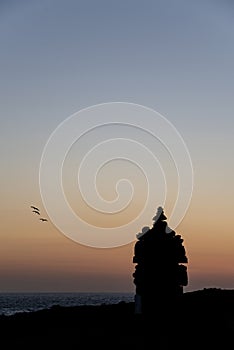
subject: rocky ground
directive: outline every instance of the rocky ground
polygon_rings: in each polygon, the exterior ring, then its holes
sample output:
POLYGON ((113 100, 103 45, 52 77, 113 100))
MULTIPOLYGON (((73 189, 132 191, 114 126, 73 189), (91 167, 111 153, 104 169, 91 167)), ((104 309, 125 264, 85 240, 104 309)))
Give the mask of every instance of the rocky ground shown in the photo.
POLYGON ((1 344, 1 349, 37 349, 46 348, 83 349, 90 348, 113 349, 175 349, 220 349, 224 350, 234 348, 234 290, 206 289, 198 291, 185 293, 184 294, 172 314, 166 314, 162 323, 157 313, 152 314, 148 319, 134 313, 134 303, 121 302, 115 305, 64 307, 55 306, 50 309, 29 313, 23 313, 10 316, 0 316, 1 344))

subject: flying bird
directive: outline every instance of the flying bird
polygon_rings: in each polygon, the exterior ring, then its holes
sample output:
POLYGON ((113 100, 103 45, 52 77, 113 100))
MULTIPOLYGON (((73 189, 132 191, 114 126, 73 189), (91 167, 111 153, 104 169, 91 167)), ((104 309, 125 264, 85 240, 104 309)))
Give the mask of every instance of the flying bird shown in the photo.
POLYGON ((39 215, 40 215, 40 212, 36 210, 31 211, 35 213, 39 215))
POLYGON ((31 205, 31 208, 39 212, 40 211, 39 208, 36 207, 31 205))
POLYGON ((47 221, 48 221, 48 220, 44 218, 40 218, 39 220, 44 221, 42 222, 47 221))

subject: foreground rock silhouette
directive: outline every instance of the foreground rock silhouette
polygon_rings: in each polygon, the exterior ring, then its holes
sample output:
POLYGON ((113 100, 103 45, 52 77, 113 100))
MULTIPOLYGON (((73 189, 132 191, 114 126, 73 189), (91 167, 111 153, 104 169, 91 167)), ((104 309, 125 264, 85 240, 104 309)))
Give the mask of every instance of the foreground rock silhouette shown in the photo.
POLYGON ((165 308, 172 307, 177 300, 177 297, 183 294, 183 287, 188 284, 187 266, 185 265, 188 261, 181 236, 177 234, 169 228, 166 221, 167 217, 165 215, 162 207, 159 207, 154 219, 153 228, 146 227, 142 229, 142 233, 137 235, 138 240, 135 245, 133 261, 136 265, 133 275, 136 288, 136 304, 141 303, 140 308, 136 306, 144 315, 158 313, 159 307, 163 307, 162 313, 165 308))
MULTIPOLYGON (((11 316, 0 316, 1 344, 1 349, 41 349, 46 348, 83 349, 91 347, 105 349, 162 349, 158 346, 157 333, 157 323, 152 320, 154 327, 154 332, 152 336, 152 343, 148 345, 144 335, 144 321, 143 316, 135 313, 134 303, 121 303, 115 305, 64 307, 55 306, 48 310, 18 314, 11 316)), ((234 323, 234 290, 210 289, 206 289, 198 291, 183 293, 175 323, 173 323, 168 334, 168 349, 178 348, 182 350, 187 349, 191 350, 196 349, 231 349, 233 345, 234 323)), ((173 321, 168 318, 168 325, 173 321)))
POLYGON ((159 207, 156 214, 153 219, 154 223, 152 228, 144 227, 141 233, 137 235, 138 241, 135 243, 133 261, 136 265, 133 275, 136 288, 135 303, 135 312, 142 314, 144 320, 143 329, 145 338, 148 342, 149 347, 153 342, 159 348, 165 348, 169 347, 168 340, 173 331, 173 324, 177 322, 177 314, 183 311, 179 308, 181 296, 183 295, 183 287, 188 284, 187 266, 185 265, 188 261, 181 236, 169 228, 166 221, 167 217, 165 215, 162 207, 159 207))

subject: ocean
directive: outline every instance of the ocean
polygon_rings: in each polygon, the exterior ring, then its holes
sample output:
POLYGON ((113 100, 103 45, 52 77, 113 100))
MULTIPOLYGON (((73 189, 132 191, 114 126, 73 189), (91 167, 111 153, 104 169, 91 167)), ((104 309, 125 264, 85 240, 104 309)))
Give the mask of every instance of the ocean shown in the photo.
POLYGON ((93 305, 112 304, 116 304, 122 301, 127 302, 134 302, 134 293, 121 293, 117 292, 109 293, 61 293, 63 292, 55 293, 51 292, 47 293, 43 292, 41 293, 0 293, 0 315, 4 315, 9 316, 21 312, 31 312, 40 310, 44 309, 48 309, 55 305, 67 307, 85 305, 93 305))

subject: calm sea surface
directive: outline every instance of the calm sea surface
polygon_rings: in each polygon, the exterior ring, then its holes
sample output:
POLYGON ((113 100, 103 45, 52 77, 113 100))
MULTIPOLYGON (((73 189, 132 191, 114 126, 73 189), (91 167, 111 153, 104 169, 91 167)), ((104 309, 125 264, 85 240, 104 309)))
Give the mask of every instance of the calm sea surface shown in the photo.
POLYGON ((118 303, 122 301, 127 302, 134 302, 134 294, 130 293, 0 293, 0 315, 12 315, 19 312, 30 312, 50 308, 55 305, 63 306, 67 307, 67 306, 92 305, 110 304, 114 304, 118 303))

